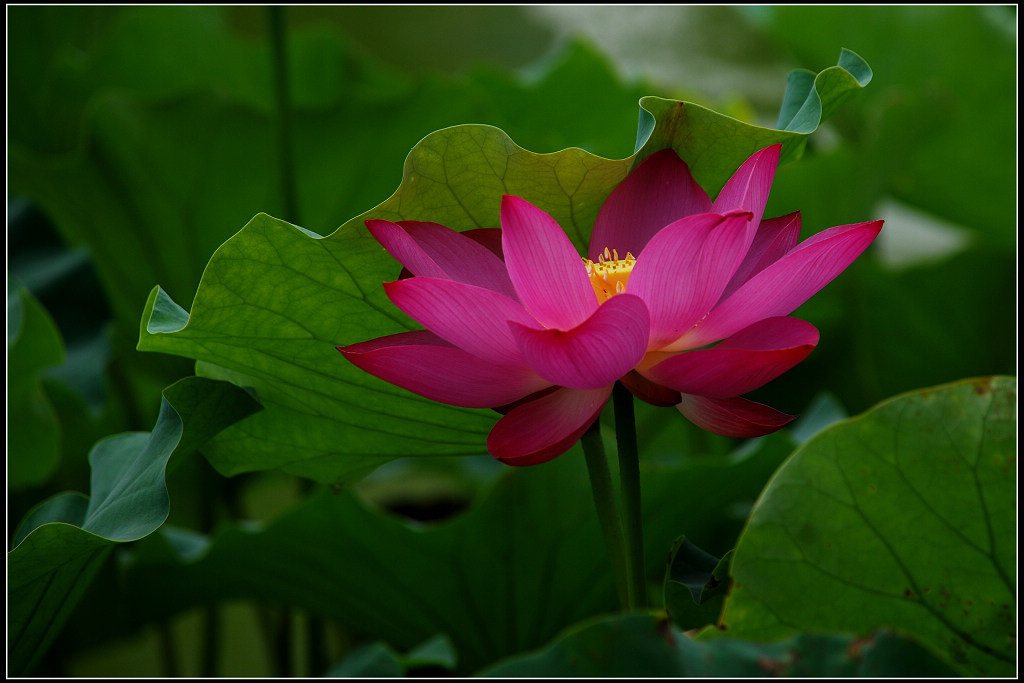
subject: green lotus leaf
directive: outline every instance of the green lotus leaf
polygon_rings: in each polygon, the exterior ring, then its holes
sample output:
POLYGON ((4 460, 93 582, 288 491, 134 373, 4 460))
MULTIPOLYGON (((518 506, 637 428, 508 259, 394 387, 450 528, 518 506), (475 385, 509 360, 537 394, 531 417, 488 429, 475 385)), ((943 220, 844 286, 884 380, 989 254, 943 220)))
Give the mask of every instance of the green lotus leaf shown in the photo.
POLYGON ((45 653, 115 544, 140 539, 161 527, 170 510, 164 475, 169 461, 176 453, 179 459, 223 427, 258 408, 249 394, 230 384, 189 377, 165 389, 159 418, 152 432, 125 433, 99 441, 88 456, 92 467, 91 497, 75 493, 62 493, 43 502, 28 513, 13 537, 13 548, 8 554, 8 640, 9 664, 15 675, 27 674, 45 653))
POLYGON ((631 614, 598 618, 571 628, 543 649, 502 662, 481 672, 480 676, 517 678, 700 677, 742 678, 776 676, 857 677, 878 676, 950 676, 952 672, 923 648, 911 641, 883 632, 861 639, 846 635, 802 634, 779 642, 762 644, 733 639, 719 639, 706 642, 692 640, 659 615, 631 614))
POLYGON ((999 377, 966 381, 905 394, 826 429, 805 443, 775 474, 754 509, 733 556, 731 573, 735 583, 718 626, 730 637, 770 640, 804 630, 864 634, 883 627, 911 635, 965 675, 1012 675, 1015 660, 1016 586, 1016 379, 999 377))
POLYGON ((334 678, 400 678, 405 674, 398 654, 385 644, 380 642, 373 642, 356 647, 341 661, 332 666, 324 676, 334 678))
MULTIPOLYGON (((420 141, 407 156, 400 186, 390 198, 323 238, 295 225, 260 214, 217 250, 206 269, 188 316, 158 287, 152 291, 143 314, 138 348, 197 359, 197 374, 254 387, 266 409, 216 438, 204 453, 224 475, 275 468, 330 484, 348 484, 387 460, 405 455, 480 454, 497 413, 438 405, 360 372, 332 348, 410 329, 414 325, 388 302, 379 283, 396 278, 401 268, 362 227, 365 219, 434 221, 458 230, 498 226, 501 195, 517 195, 549 212, 583 252, 602 201, 644 155, 665 146, 675 149, 709 190, 715 193, 745 158, 758 149, 779 142, 796 157, 807 133, 755 127, 685 102, 642 98, 640 151, 624 160, 609 160, 574 147, 545 155, 524 150, 499 128, 467 124, 439 130, 420 141), (173 324, 164 318, 173 309, 173 324)), ((827 112, 829 99, 846 95, 840 87, 819 92, 827 112)))
POLYGON ((670 551, 664 586, 664 605, 676 626, 684 630, 699 628, 717 621, 728 590, 728 570, 732 550, 720 559, 702 550, 683 536, 678 539, 670 551))
POLYGON ((425 642, 405 655, 398 654, 385 644, 378 641, 357 647, 342 660, 331 667, 324 677, 385 677, 398 678, 413 672, 421 676, 423 670, 447 672, 455 668, 455 655, 449 640, 443 636, 438 636, 425 642))
POLYGON ((805 70, 796 70, 790 73, 777 125, 779 129, 801 132, 811 132, 817 128, 820 122, 839 106, 845 98, 867 85, 872 78, 871 69, 864 60, 851 51, 843 49, 837 65, 818 74, 805 70))
POLYGON ((646 96, 641 101, 641 114, 637 140, 638 160, 660 149, 671 147, 689 164, 696 180, 714 197, 741 162, 754 152, 775 143, 783 143, 780 163, 797 159, 803 152, 807 137, 844 101, 868 84, 872 77, 871 69, 865 61, 853 52, 842 49, 838 64, 817 73, 801 70, 791 74, 780 112, 779 129, 766 128, 743 123, 696 104, 646 96), (802 97, 803 101, 798 111, 791 114, 795 100, 802 97))

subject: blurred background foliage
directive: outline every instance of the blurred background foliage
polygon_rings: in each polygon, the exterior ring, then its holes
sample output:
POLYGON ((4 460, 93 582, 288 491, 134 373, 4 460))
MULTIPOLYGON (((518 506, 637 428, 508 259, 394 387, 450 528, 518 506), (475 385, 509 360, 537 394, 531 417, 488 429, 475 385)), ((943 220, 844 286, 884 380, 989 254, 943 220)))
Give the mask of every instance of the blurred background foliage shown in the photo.
MULTIPOLYGON (((641 95, 686 99, 758 125, 773 126, 789 69, 831 66, 842 46, 858 52, 874 69, 874 81, 809 140, 804 158, 779 168, 767 214, 802 210, 804 237, 830 226, 884 217, 887 222, 876 246, 797 313, 820 328, 823 342, 805 363, 751 396, 792 413, 827 404, 832 416, 860 412, 893 394, 966 377, 1016 373, 1016 9, 1012 7, 512 7, 12 7, 8 9, 8 425, 8 538, 30 507, 61 490, 89 491, 88 453, 95 440, 115 432, 153 429, 164 387, 192 372, 187 360, 134 351, 145 296, 156 283, 186 307, 214 250, 260 211, 324 234, 386 199, 400 183, 403 158, 417 141, 436 129, 462 123, 495 124, 530 151, 551 152, 573 145, 612 159, 632 154, 641 95), (287 59, 282 81, 275 81, 274 56, 278 37, 287 59), (274 96, 283 81, 287 105, 274 96)), ((317 600, 272 581, 235 586, 223 567, 254 564, 256 575, 280 576, 255 561, 290 539, 285 530, 329 505, 303 482, 277 473, 222 479, 194 457, 169 474, 170 531, 119 549, 101 571, 36 673, 74 675, 315 674, 370 634, 405 652, 430 636, 405 607, 400 633, 318 613, 317 600), (228 541, 188 572, 168 571, 213 534, 228 541), (264 546, 245 535, 244 521, 281 519, 264 546)), ((649 486, 650 560, 656 576, 674 535, 684 532, 718 555, 732 547, 750 503, 792 445, 785 434, 757 444, 758 459, 709 460, 737 445, 640 407, 647 471, 675 470, 649 486), (683 515, 671 507, 673 476, 681 482, 733 481, 737 490, 683 515)), ((485 457, 396 463, 371 476, 359 487, 363 501, 423 525, 470 508, 480 517, 530 475, 506 476, 495 493, 496 466, 485 457)), ((475 667, 548 641, 565 623, 551 623, 527 635, 491 634, 498 641, 464 647, 462 667, 475 667)), ((561 595, 567 620, 613 607, 609 585, 590 595, 561 595)), ((405 524, 360 507, 402 545, 405 524)), ((546 482, 558 481, 571 464, 557 464, 546 482)), ((350 599, 331 609, 357 616, 350 599)), ((412 587, 398 601, 427 600, 412 587)), ((482 567, 512 551, 497 546, 482 567)))

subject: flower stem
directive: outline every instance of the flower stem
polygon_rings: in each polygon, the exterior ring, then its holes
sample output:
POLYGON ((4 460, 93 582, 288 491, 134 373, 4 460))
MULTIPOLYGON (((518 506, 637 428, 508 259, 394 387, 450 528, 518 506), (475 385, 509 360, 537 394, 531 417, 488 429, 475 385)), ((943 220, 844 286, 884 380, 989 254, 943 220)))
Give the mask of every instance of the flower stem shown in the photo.
POLYGON ((599 521, 609 555, 621 605, 624 610, 629 610, 630 604, 625 549, 611 476, 600 433, 600 420, 596 420, 581 438, 599 521))
POLYGON ((286 25, 285 8, 281 6, 269 6, 268 11, 272 56, 274 94, 277 111, 277 137, 280 187, 284 206, 285 218, 291 222, 299 224, 297 191, 292 148, 292 128, 286 45, 286 25))
POLYGON ((621 491, 623 506, 623 518, 627 572, 629 579, 629 605, 634 609, 646 608, 646 578, 644 554, 641 496, 637 439, 633 395, 625 386, 617 381, 613 390, 613 398, 621 491))

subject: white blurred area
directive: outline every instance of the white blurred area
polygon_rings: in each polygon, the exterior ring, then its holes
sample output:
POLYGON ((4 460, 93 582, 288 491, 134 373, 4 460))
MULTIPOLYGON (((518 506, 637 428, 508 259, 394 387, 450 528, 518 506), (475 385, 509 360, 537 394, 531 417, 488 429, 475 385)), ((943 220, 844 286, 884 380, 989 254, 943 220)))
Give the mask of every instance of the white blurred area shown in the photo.
POLYGON ((767 125, 774 124, 780 91, 790 67, 782 53, 738 16, 736 8, 725 6, 622 6, 536 5, 522 8, 530 18, 553 29, 558 45, 573 36, 584 36, 590 40, 615 63, 623 76, 630 79, 643 78, 669 88, 681 85, 716 101, 741 96, 760 112, 770 111, 772 119, 767 125))
POLYGON ((873 215, 884 218, 886 222, 874 243, 881 260, 891 268, 902 268, 923 263, 939 261, 959 251, 968 245, 970 233, 965 229, 892 199, 887 199, 879 204, 873 215))

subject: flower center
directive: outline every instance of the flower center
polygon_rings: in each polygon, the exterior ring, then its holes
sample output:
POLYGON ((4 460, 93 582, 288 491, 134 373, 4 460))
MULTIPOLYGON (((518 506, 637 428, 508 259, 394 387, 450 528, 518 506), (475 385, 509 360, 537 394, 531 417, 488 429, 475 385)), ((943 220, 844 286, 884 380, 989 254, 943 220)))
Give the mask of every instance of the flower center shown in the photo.
POLYGON ((585 258, 583 260, 591 283, 599 302, 602 303, 614 295, 625 291, 628 280, 636 260, 632 253, 627 253, 624 259, 620 259, 616 250, 610 250, 606 247, 603 253, 599 255, 597 263, 585 258))

